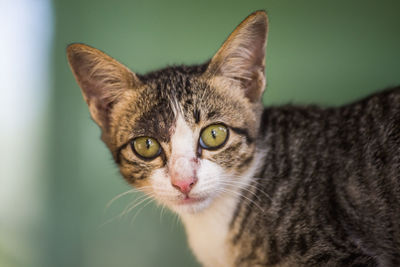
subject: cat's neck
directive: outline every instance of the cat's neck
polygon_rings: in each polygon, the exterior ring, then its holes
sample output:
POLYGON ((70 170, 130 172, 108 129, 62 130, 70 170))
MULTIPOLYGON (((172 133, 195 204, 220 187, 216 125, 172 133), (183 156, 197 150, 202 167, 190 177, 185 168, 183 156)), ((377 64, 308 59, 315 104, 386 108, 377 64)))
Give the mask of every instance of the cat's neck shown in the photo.
POLYGON ((230 255, 230 250, 226 242, 228 237, 230 221, 239 200, 238 194, 228 194, 226 193, 221 195, 206 209, 201 212, 193 214, 185 214, 180 216, 184 224, 190 247, 203 266, 230 266, 233 264, 228 264, 231 258, 230 255))
MULTIPOLYGON (((232 259, 228 241, 232 217, 238 205, 244 186, 239 188, 233 188, 228 192, 221 194, 218 198, 214 199, 210 206, 204 210, 200 212, 192 214, 187 213, 180 216, 185 226, 190 246, 200 261, 205 266, 229 266, 228 262, 232 259)), ((255 159, 246 172, 242 176, 241 183, 249 186, 258 170, 260 163, 264 157, 264 153, 256 150, 255 159)))

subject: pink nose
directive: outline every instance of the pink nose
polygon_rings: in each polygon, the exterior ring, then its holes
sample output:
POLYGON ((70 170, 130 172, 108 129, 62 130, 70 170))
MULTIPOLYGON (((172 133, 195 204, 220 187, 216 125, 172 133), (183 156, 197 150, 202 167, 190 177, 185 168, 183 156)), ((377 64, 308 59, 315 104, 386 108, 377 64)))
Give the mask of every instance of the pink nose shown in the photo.
POLYGON ((188 195, 191 190, 196 183, 197 182, 197 178, 195 177, 189 177, 191 178, 179 179, 172 179, 171 182, 172 186, 179 190, 181 192, 186 195, 188 195))

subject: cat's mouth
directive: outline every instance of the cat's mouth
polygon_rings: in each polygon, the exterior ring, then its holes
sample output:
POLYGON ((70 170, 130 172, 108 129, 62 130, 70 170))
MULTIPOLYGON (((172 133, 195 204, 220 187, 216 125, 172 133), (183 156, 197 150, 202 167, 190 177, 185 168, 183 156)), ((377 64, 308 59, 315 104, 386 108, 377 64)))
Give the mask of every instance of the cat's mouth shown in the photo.
POLYGON ((171 208, 175 211, 179 213, 195 213, 200 211, 207 207, 208 207, 212 200, 213 199, 209 196, 189 196, 191 195, 176 199, 171 203, 171 208))
POLYGON ((183 199, 179 200, 178 200, 177 204, 180 205, 188 205, 202 202, 207 199, 205 198, 207 197, 197 197, 185 196, 183 199))

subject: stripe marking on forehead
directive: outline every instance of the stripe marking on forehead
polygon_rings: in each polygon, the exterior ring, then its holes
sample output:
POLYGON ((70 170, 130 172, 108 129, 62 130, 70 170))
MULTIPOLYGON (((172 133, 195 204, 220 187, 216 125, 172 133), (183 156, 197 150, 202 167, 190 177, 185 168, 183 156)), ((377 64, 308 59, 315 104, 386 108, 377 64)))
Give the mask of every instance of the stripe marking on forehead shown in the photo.
POLYGON ((171 101, 171 107, 174 114, 175 118, 178 118, 179 115, 183 114, 182 112, 182 108, 179 103, 177 99, 175 98, 177 97, 173 97, 170 101, 171 101))

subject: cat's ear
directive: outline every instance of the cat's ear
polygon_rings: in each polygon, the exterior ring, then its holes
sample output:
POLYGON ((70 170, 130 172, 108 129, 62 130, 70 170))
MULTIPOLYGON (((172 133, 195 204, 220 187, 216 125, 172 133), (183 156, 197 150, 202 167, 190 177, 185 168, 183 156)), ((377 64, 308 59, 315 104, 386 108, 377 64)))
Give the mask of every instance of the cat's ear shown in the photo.
POLYGON ((101 127, 103 131, 108 129, 109 123, 109 116, 112 108, 118 101, 122 93, 126 90, 139 87, 141 83, 135 74, 126 67, 114 59, 99 50, 83 44, 72 44, 67 47, 67 55, 70 66, 79 85, 81 87, 84 98, 88 104, 91 115, 95 122, 101 127))
POLYGON ((224 43, 212 59, 206 72, 209 78, 213 79, 220 83, 227 85, 228 89, 232 83, 241 87, 248 99, 252 102, 258 101, 261 97, 266 84, 265 71, 265 56, 267 36, 267 28, 268 20, 265 11, 257 11, 248 16, 245 20, 241 22, 224 43))

